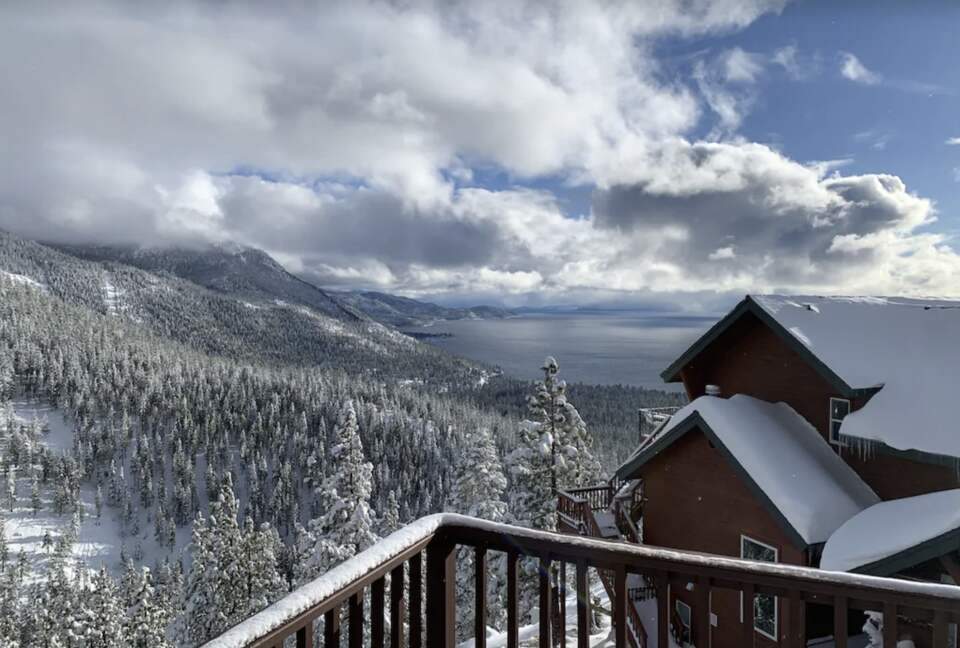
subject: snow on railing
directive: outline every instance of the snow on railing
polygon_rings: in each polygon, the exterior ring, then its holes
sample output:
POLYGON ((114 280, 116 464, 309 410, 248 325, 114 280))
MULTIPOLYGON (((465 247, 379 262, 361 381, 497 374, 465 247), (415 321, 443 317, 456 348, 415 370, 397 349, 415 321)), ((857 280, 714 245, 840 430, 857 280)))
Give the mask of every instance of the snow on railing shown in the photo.
MULTIPOLYGON (((960 621, 960 587, 909 581, 760 562, 567 535, 495 523, 455 514, 435 514, 414 522, 207 643, 205 648, 278 647, 288 637, 296 636, 298 646, 312 646, 313 624, 323 616, 326 646, 338 641, 341 605, 349 601, 351 645, 359 646, 363 638, 363 594, 369 589, 372 610, 369 619, 373 646, 382 645, 384 629, 384 576, 391 576, 391 633, 399 633, 409 626, 411 648, 422 647, 421 627, 425 630, 426 648, 438 648, 455 643, 455 559, 457 547, 474 547, 477 583, 486 583, 486 557, 490 551, 507 553, 508 591, 516 592, 518 557, 540 559, 540 624, 549 643, 551 599, 550 565, 576 564, 578 591, 586 586, 587 567, 613 571, 616 595, 612 603, 616 645, 624 645, 626 635, 627 573, 644 574, 657 590, 659 645, 666 646, 668 618, 667 587, 696 581, 698 596, 708 597, 711 588, 739 590, 749 597, 759 594, 783 595, 785 604, 798 611, 808 602, 861 609, 867 604, 885 611, 894 622, 885 624, 884 633, 895 645, 898 614, 920 615, 932 623, 935 642, 946 637, 947 624, 960 621), (426 550, 426 625, 420 615, 421 555, 426 550), (410 624, 404 625, 404 566, 410 564, 410 624)), ((578 598, 578 632, 589 633, 589 597, 585 590, 578 598)), ((516 647, 517 601, 513 594, 508 605, 508 645, 516 647)), ((804 645, 804 626, 784 628, 789 645, 804 645)), ((475 609, 476 629, 486 628, 485 597, 478 595, 475 609)), ((477 648, 486 645, 483 630, 475 636, 477 648)), ((709 619, 698 614, 695 623, 709 628, 709 619)), ((846 623, 846 614, 836 613, 837 624, 846 623)))

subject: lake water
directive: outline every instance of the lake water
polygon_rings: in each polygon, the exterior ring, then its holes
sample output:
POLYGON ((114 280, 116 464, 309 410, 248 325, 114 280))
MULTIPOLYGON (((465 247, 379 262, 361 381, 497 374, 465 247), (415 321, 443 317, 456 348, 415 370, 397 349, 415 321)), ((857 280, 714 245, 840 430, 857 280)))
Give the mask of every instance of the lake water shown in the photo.
POLYGON ((654 388, 678 389, 679 385, 667 386, 662 381, 658 374, 715 322, 716 318, 658 315, 647 313, 619 312, 585 312, 554 314, 528 314, 504 320, 466 320, 439 322, 427 327, 409 327, 404 330, 422 333, 450 333, 453 337, 432 337, 425 340, 454 354, 498 366, 509 375, 526 379, 539 377, 544 358, 550 354, 558 359, 563 378, 570 382, 597 384, 625 384, 654 388))

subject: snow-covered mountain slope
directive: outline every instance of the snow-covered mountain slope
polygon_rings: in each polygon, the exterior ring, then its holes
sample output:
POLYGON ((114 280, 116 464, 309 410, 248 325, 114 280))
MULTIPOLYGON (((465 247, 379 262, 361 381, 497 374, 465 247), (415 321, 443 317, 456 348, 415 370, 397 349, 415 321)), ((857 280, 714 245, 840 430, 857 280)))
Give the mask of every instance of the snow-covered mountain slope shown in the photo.
POLYGON ((272 302, 277 300, 306 307, 317 313, 346 322, 357 322, 365 319, 362 314, 346 306, 325 291, 296 277, 265 252, 255 248, 231 246, 207 246, 195 249, 179 248, 156 248, 125 246, 76 245, 50 245, 74 256, 91 261, 119 263, 139 268, 153 273, 164 272, 220 293, 253 302, 263 301, 272 302))
POLYGON ((252 303, 277 301, 306 307, 321 314, 347 322, 355 322, 369 318, 391 326, 412 326, 443 320, 500 318, 512 315, 510 310, 487 306, 464 308, 450 308, 431 303, 379 292, 363 291, 327 291, 301 279, 288 271, 267 253, 256 248, 230 245, 213 245, 194 248, 157 248, 130 246, 75 245, 55 245, 50 246, 78 257, 93 261, 122 263, 155 273, 164 272, 226 295, 234 296, 252 303))
POLYGON ((343 307, 328 295, 290 275, 264 253, 248 250, 219 252, 209 257, 171 253, 172 260, 146 254, 129 257, 151 267, 178 268, 209 287, 180 278, 165 270, 152 272, 114 261, 91 261, 0 231, 0 268, 7 280, 44 286, 50 295, 102 314, 125 318, 161 336, 216 355, 302 366, 334 367, 351 374, 375 373, 386 378, 401 379, 426 375, 454 380, 483 372, 472 363, 457 359, 343 307))

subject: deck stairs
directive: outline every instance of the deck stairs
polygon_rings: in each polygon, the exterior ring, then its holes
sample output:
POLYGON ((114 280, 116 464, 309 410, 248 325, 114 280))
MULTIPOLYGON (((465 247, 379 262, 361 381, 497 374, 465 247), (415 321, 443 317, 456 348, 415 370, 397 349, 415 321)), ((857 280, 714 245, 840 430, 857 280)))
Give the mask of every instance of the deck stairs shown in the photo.
MULTIPOLYGON (((580 488, 561 492, 558 502, 558 525, 561 531, 613 541, 628 542, 639 542, 642 538, 633 519, 634 512, 633 503, 641 501, 636 490, 642 486, 638 483, 624 484, 608 484, 601 487, 580 488)), ((631 648, 646 648, 657 645, 656 610, 655 590, 640 574, 627 574, 627 641, 631 648), (651 625, 654 636, 650 636, 647 625, 651 625), (645 625, 644 616, 648 619, 645 625)), ((615 600, 614 573, 605 570, 596 570, 610 600, 615 600)))

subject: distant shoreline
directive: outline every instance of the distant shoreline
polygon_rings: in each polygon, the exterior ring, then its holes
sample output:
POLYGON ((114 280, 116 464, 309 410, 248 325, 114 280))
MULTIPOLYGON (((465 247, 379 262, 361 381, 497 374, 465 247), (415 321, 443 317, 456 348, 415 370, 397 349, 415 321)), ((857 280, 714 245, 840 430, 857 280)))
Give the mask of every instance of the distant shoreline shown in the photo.
POLYGON ((434 332, 412 331, 400 331, 404 334, 415 339, 424 340, 438 338, 453 338, 454 334, 447 332, 434 332))

